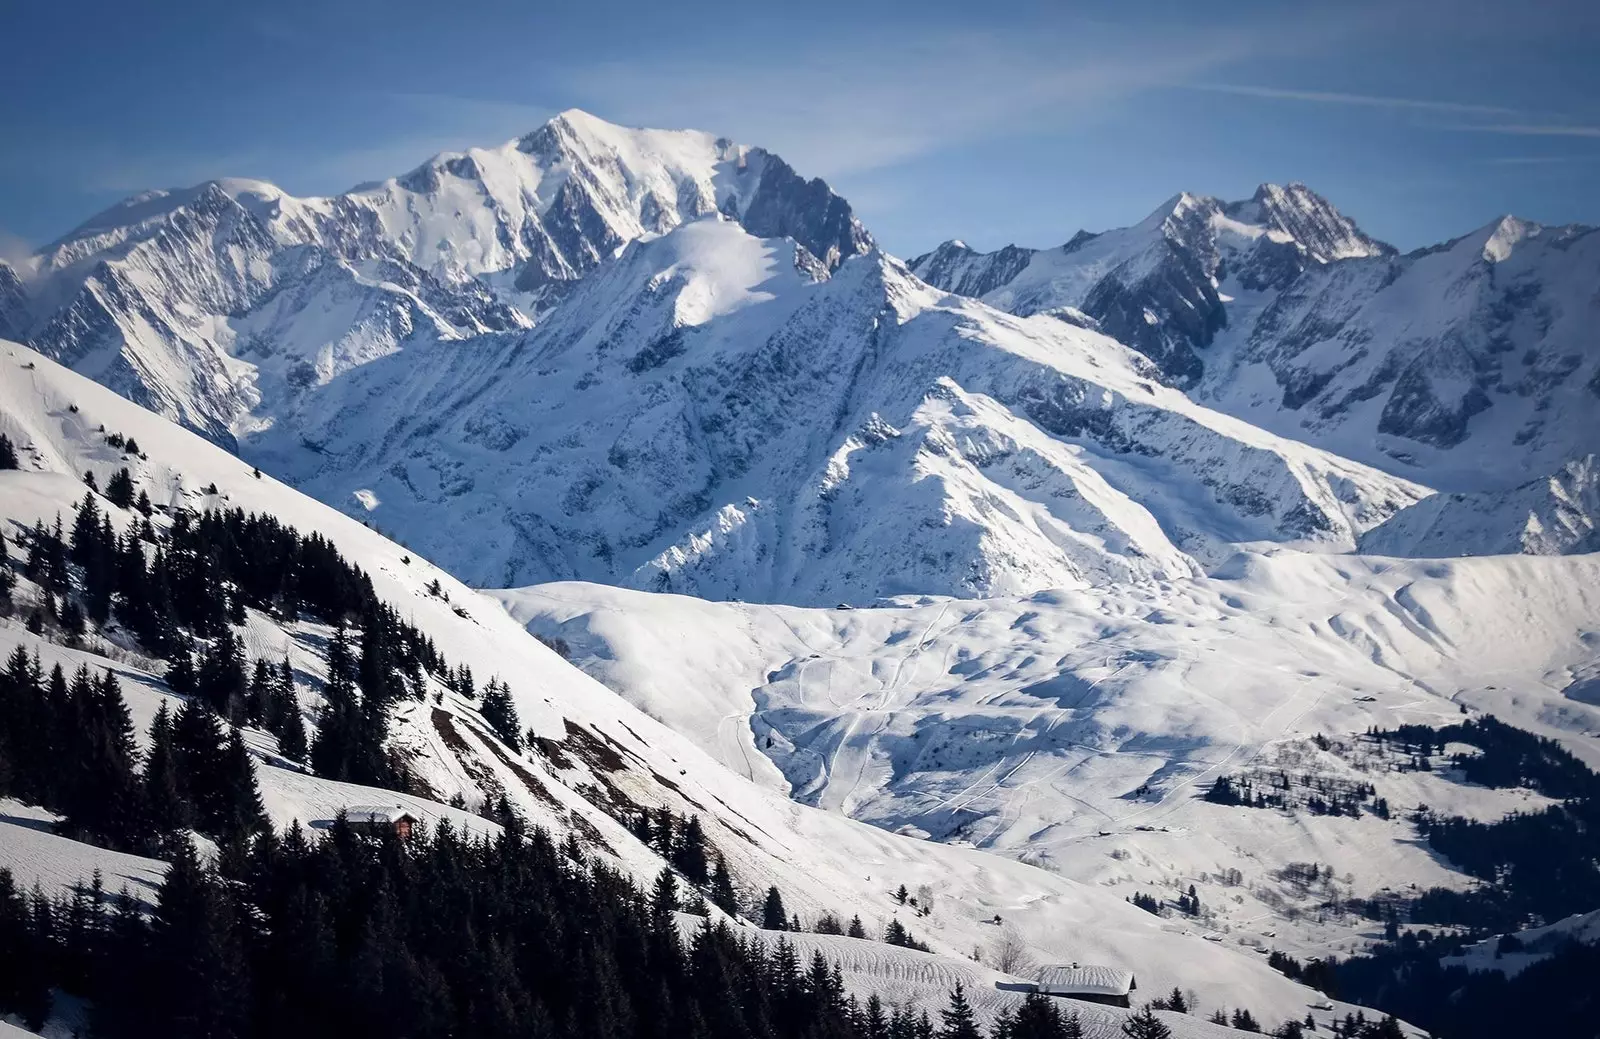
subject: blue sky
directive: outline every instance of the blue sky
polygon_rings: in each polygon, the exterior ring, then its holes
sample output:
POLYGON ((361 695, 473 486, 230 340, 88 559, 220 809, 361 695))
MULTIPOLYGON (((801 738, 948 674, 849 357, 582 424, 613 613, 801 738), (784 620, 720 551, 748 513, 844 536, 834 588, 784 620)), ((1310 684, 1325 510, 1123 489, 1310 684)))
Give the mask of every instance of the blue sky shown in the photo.
POLYGON ((1600 220, 1600 3, 1413 0, 1385 3, 939 3, 516 3, 358 2, 112 4, 9 3, 0 11, 0 253, 47 241, 127 193, 228 175, 267 178, 298 194, 323 194, 405 171, 439 150, 503 142, 573 105, 620 123, 703 128, 776 150, 802 172, 827 177, 891 251, 909 256, 953 236, 980 247, 1059 244, 1076 231, 1133 223, 1179 189, 1242 198, 1260 181, 1305 180, 1376 234, 1406 249, 1463 233, 1506 211, 1547 222, 1600 220))

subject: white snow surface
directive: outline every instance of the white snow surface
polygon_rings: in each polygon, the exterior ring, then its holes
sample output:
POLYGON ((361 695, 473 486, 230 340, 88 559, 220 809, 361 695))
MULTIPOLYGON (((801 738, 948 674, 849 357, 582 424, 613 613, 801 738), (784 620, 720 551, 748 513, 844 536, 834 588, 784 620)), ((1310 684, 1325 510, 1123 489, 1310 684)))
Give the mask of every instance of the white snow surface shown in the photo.
POLYGON ((892 830, 995 851, 1125 895, 1152 889, 1169 899, 1196 883, 1209 915, 1186 926, 1222 930, 1230 941, 1315 955, 1363 948, 1375 931, 1368 920, 1319 915, 1281 871, 1296 862, 1331 866, 1345 894, 1473 884, 1422 846, 1404 814, 1418 804, 1485 820, 1548 803, 1531 792, 1474 788, 1448 773, 1395 772, 1360 749, 1359 733, 1404 723, 1450 724, 1467 711, 1485 712, 1559 740, 1593 767, 1600 765, 1598 696, 1581 694, 1600 648, 1600 556, 1507 556, 1428 562, 1276 550, 1241 553, 1206 578, 1145 588, 1069 589, 985 599, 905 598, 879 608, 843 610, 716 602, 581 583, 553 584, 497 593, 512 614, 541 636, 563 639, 581 667, 751 780, 805 802, 892 830), (1237 776, 1257 768, 1374 784, 1396 817, 1334 818, 1212 805, 1199 798, 1219 775, 1237 776), (1312 741, 1319 733, 1352 745, 1347 753, 1320 751, 1312 741))
MULTIPOLYGON (((804 921, 828 910, 845 919, 858 914, 875 934, 899 911, 890 894, 900 884, 938 890, 932 914, 904 921, 937 952, 959 958, 993 943, 995 914, 1016 922, 1034 957, 1128 964, 1158 992, 1177 983, 1230 1006, 1247 1005, 1266 1021, 1302 1015, 1310 992, 1268 969, 1258 955, 1173 932, 1165 923, 1128 905, 1116 893, 981 851, 900 836, 801 804, 749 781, 543 647, 495 603, 379 533, 252 470, 249 465, 30 350, 0 345, 0 429, 19 446, 23 469, 0 474, 0 512, 8 538, 38 518, 70 513, 83 492, 81 473, 94 470, 101 485, 123 464, 158 505, 174 507, 232 506, 271 513, 304 531, 319 531, 369 574, 378 594, 430 635, 448 660, 470 662, 482 680, 497 673, 508 683, 524 725, 551 742, 544 753, 514 756, 488 735, 471 704, 453 697, 403 704, 395 719, 396 742, 411 752, 414 769, 440 798, 460 792, 474 802, 498 788, 532 820, 562 833, 573 828, 590 848, 644 879, 659 871, 662 862, 592 801, 595 787, 640 804, 699 814, 748 897, 775 883, 804 921), (148 459, 126 458, 104 441, 100 427, 136 438, 148 459), (424 590, 436 578, 451 600, 447 603, 424 590)), ((249 733, 264 797, 274 822, 325 820, 349 805, 399 802, 431 818, 453 814, 442 806, 307 776, 282 761, 266 734, 249 733)), ((141 729, 167 692, 137 653, 97 636, 82 650, 46 645, 9 619, 0 623, 0 652, 20 643, 70 667, 78 660, 115 669, 141 729)), ((306 707, 314 709, 327 629, 306 622, 288 629, 253 612, 244 632, 252 656, 290 657, 306 707)))
POLYGON ((638 243, 578 283, 560 307, 532 331, 409 350, 365 365, 304 395, 294 412, 242 443, 244 456, 322 500, 348 506, 355 491, 370 490, 382 504, 368 512, 372 523, 413 545, 472 583, 493 586, 572 577, 716 597, 826 605, 904 594, 1024 594, 1044 588, 1187 580, 1249 541, 1312 543, 1334 551, 1351 548, 1359 534, 1428 493, 1425 488, 1251 427, 1142 376, 1137 356, 1106 337, 1050 318, 1020 318, 928 288, 880 252, 849 259, 827 280, 812 276, 793 241, 756 238, 735 222, 712 215, 638 243))

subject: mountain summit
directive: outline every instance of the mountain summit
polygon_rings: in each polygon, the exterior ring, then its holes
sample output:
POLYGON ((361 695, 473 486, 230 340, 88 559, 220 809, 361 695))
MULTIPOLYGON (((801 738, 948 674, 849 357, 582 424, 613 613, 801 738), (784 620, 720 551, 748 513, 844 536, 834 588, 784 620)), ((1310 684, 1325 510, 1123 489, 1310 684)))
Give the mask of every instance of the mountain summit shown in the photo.
MULTIPOLYGON (((189 189, 146 192, 104 211, 35 256, 27 328, 9 327, 47 354, 89 373, 134 399, 224 442, 271 419, 280 405, 343 371, 423 340, 450 340, 529 326, 578 279, 634 240, 713 213, 741 222, 758 235, 791 237, 824 274, 873 244, 847 204, 820 180, 805 180, 776 155, 700 132, 628 129, 573 109, 504 146, 439 155, 406 174, 329 198, 296 198, 263 181, 217 180, 189 189)), ((12 280, 0 271, 0 320, 15 326, 12 280)))

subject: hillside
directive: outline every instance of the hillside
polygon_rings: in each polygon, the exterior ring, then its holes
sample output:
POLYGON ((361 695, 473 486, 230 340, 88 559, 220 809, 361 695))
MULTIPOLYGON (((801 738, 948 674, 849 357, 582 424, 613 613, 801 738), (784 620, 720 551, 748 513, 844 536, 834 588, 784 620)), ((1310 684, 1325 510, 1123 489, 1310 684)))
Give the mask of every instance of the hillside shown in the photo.
MULTIPOLYGON (((736 777, 699 749, 570 666, 527 634, 496 605, 380 535, 252 470, 248 465, 28 350, 8 345, 0 401, 0 428, 20 449, 22 470, 0 474, 8 540, 38 519, 70 514, 84 493, 79 473, 96 470, 102 486, 119 465, 137 470, 137 485, 168 510, 222 505, 270 513, 303 529, 319 531, 369 575, 375 591, 425 630, 448 660, 472 663, 481 678, 496 673, 508 683, 523 725, 548 741, 539 753, 517 755, 489 735, 472 703, 439 686, 428 713, 402 702, 392 721, 395 741, 437 797, 461 794, 475 806, 490 787, 530 820, 562 833, 573 831, 590 848, 639 878, 654 876, 662 862, 611 814, 634 804, 701 816, 711 843, 725 856, 742 892, 752 896, 774 883, 803 920, 831 911, 881 928, 894 914, 893 886, 937 885, 940 895, 933 913, 911 924, 937 951, 960 956, 993 943, 995 915, 1017 916, 1035 956, 1137 962, 1156 992, 1180 983, 1197 990, 1226 989, 1228 1005, 1249 1005, 1268 1020, 1301 1015, 1308 994, 1250 955, 1171 933, 1117 896, 981 852, 896 836, 826 812, 808 809, 736 777), (123 456, 99 429, 135 438, 145 457, 123 456), (425 591, 436 579, 450 601, 425 591)), ((275 822, 326 820, 342 806, 396 796, 309 777, 276 757, 269 735, 249 734, 264 800, 275 822)), ((147 659, 94 635, 81 651, 46 644, 9 618, 2 622, 6 640, 69 662, 97 657, 116 670, 140 727, 168 693, 147 659)), ((305 704, 315 712, 315 690, 326 668, 326 629, 305 620, 286 628, 252 608, 244 633, 253 653, 289 653, 305 704)), ((450 814, 443 806, 418 805, 430 819, 450 814)), ((15 594, 25 602, 29 586, 23 580, 15 594)))

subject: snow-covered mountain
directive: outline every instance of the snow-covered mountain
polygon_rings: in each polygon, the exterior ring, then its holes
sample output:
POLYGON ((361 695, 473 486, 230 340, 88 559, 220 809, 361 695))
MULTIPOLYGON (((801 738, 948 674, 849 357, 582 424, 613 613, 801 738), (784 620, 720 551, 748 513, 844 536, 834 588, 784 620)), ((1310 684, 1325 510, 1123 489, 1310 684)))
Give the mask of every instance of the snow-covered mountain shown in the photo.
POLYGON ((982 299, 1017 315, 1056 312, 1072 321, 1086 315, 1103 331, 1148 356, 1167 381, 1183 387, 1196 383, 1205 367, 1200 355, 1228 320, 1220 285, 1230 273, 1244 286, 1282 288, 1305 269, 1339 259, 1389 255, 1393 249, 1364 235, 1351 221, 1302 184, 1263 185, 1250 201, 1234 203, 1183 193, 1164 203, 1138 225, 1097 234, 1082 232, 1057 250, 1034 250, 1011 246, 983 255, 954 240, 910 262, 912 270, 931 285, 982 299))
POLYGON ((1600 553, 1600 468, 1593 453, 1568 463, 1551 476, 1539 478, 1506 492, 1434 495, 1398 513, 1360 538, 1359 548, 1363 553, 1415 557, 1437 557, 1523 553, 1544 555, 1600 553))
MULTIPOLYGON (((1247 1005, 1266 1021, 1301 1017, 1316 994, 1274 972, 1250 949, 1177 933, 1112 892, 979 851, 898 836, 829 812, 806 808, 737 776, 680 735, 560 659, 487 597, 477 594, 425 559, 92 382, 19 345, 0 342, 0 430, 19 448, 20 471, 0 471, 0 533, 13 543, 38 520, 70 513, 85 492, 83 473, 95 473, 101 486, 122 466, 154 501, 158 526, 176 509, 241 508, 320 534, 370 577, 374 591, 434 642, 446 659, 507 681, 523 723, 540 739, 521 753, 495 739, 472 701, 429 679, 427 697, 398 704, 391 732, 418 780, 438 799, 461 794, 472 807, 502 794, 531 821, 576 838, 591 852, 643 881, 661 870, 663 861, 620 823, 618 815, 644 805, 697 814, 749 900, 776 883, 792 909, 807 923, 823 912, 860 916, 876 934, 899 912, 935 952, 913 953, 854 938, 817 946, 847 962, 851 987, 863 994, 880 989, 936 1010, 954 979, 970 984, 985 1016, 1016 1001, 992 987, 1007 977, 968 958, 991 958, 1002 913, 1036 958, 1136 964, 1141 984, 1161 992, 1176 984, 1204 993, 1208 1004, 1247 1005), (938 889, 930 913, 912 918, 892 897, 900 883, 938 889), (137 439, 142 454, 128 456, 111 434, 137 439)), ((108 888, 149 889, 164 864, 100 850, 43 832, 44 818, 7 801, 0 823, 0 865, 16 871, 22 884, 69 888, 102 868, 108 888)), ((445 818, 472 831, 493 825, 438 802, 314 777, 281 758, 269 733, 247 732, 265 805, 275 824, 325 822, 350 804, 401 803, 432 823, 445 818)), ((55 644, 26 631, 20 616, 0 610, 0 656, 19 646, 40 653, 46 665, 109 667, 117 674, 140 734, 170 693, 147 658, 114 629, 91 633, 78 648, 55 644)), ((292 661, 304 706, 315 712, 326 667, 329 627, 304 619, 289 624, 252 608, 239 631, 251 655, 292 661)), ((1175 1016, 1179 1036, 1208 1036, 1202 1021, 1175 1016)), ((1093 1018, 1102 1035, 1116 1034, 1119 1014, 1108 1010, 1093 1018)), ((119 530, 135 517, 102 499, 100 506, 119 530)), ((13 596, 28 609, 39 591, 20 576, 13 596)))
POLYGON ((1324 200, 1301 185, 1264 186, 1245 203, 1180 195, 1134 227, 1077 237, 1059 249, 1032 251, 1012 247, 981 255, 954 241, 912 262, 913 271, 931 283, 1017 313, 1053 313, 1075 323, 1087 321, 1150 358, 1165 380, 1188 388, 1194 398, 1276 432, 1450 491, 1506 490, 1538 471, 1549 472, 1600 447, 1600 429, 1590 418, 1600 387, 1600 340, 1592 332, 1600 315, 1600 234, 1586 227, 1549 228, 1508 217, 1450 243, 1402 256, 1368 237, 1324 200))
POLYGON ((1043 588, 1186 579, 1242 541, 1315 542, 1339 551, 1425 490, 1211 412, 1140 374, 1136 355, 1106 337, 1047 318, 1021 318, 929 288, 879 251, 851 259, 825 279, 793 240, 763 239, 715 214, 631 246, 577 285, 560 307, 531 332, 419 348, 361 367, 307 395, 296 411, 242 445, 246 457, 414 544, 472 582, 490 585, 574 577, 706 595, 825 605, 902 594, 1020 594, 1043 588))
MULTIPOLYGON (((16 331, 45 353, 222 442, 267 421, 307 386, 425 337, 444 340, 529 326, 568 286, 630 241, 711 213, 723 213, 761 235, 792 237, 824 271, 867 249, 872 241, 845 203, 820 180, 806 181, 775 155, 696 132, 625 129, 574 110, 501 147, 438 156, 406 175, 329 198, 297 199, 262 181, 220 180, 183 190, 146 192, 116 205, 37 253, 27 288, 38 315, 16 331)), ((7 269, 0 272, 0 319, 6 316, 7 269)))

